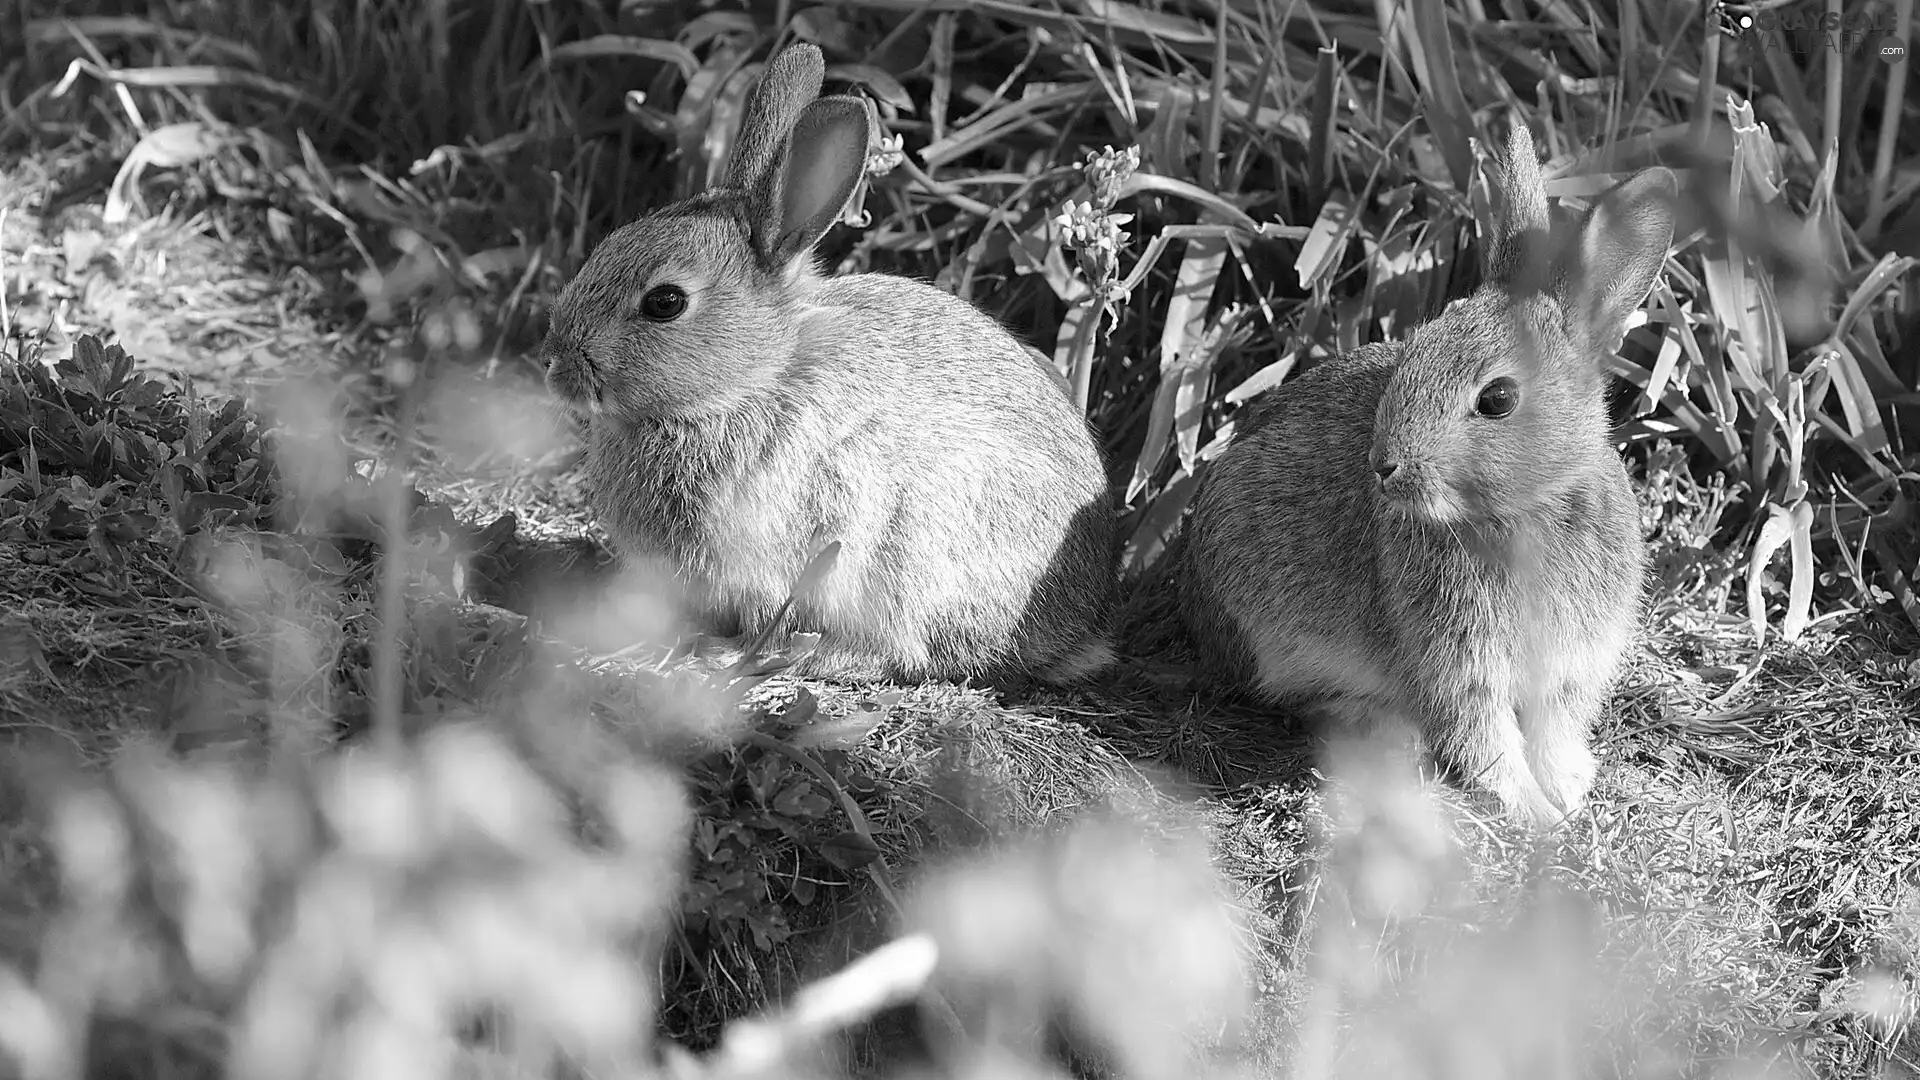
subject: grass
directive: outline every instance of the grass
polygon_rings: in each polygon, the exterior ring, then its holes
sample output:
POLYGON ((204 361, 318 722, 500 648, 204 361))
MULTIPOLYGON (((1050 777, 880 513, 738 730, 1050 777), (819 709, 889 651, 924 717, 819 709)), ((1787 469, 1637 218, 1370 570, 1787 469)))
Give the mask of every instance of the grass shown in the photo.
MULTIPOLYGON (((1914 422, 1920 374, 1920 144, 1902 66, 1724 36, 1685 5, 1099 3, 569 4, 265 6, 19 3, 0 42, 0 336, 11 359, 0 414, 0 712, 19 783, 0 787, 0 998, 8 1003, 0 1038, 25 1076, 73 1075, 72 1025, 99 1011, 86 1069, 271 1072, 250 1050, 269 1001, 309 1025, 319 1068, 541 1068, 554 1052, 594 1072, 641 1073, 656 1056, 733 1076, 769 1045, 788 1063, 839 1054, 872 1069, 914 1054, 1002 1076, 1052 1022, 1123 1075, 1183 1075, 1190 1045, 1217 1075, 1920 1076, 1920 848, 1914 422), (1127 674, 1096 691, 998 696, 974 687, 851 690, 764 671, 727 689, 709 663, 626 646, 648 616, 621 592, 576 485, 577 442, 543 409, 528 353, 551 295, 607 229, 698 184, 722 154, 753 64, 786 33, 821 42, 839 81, 872 96, 899 160, 865 192, 866 225, 828 238, 833 266, 918 274, 985 306, 1052 358, 1104 439, 1136 577, 1127 674), (1528 116, 1563 200, 1654 160, 1682 169, 1689 206, 1668 272, 1617 359, 1619 428, 1656 558, 1646 644, 1597 739, 1605 761, 1592 806, 1554 846, 1533 851, 1470 798, 1318 749, 1272 718, 1195 691, 1157 577, 1187 499, 1245 399, 1344 348, 1402 332, 1475 280, 1475 146, 1506 108, 1528 116), (551 899, 584 881, 621 882, 628 910, 551 899), (892 939, 834 995, 797 990, 892 939), (374 913, 282 933, 276 919, 307 909, 374 913), (537 972, 568 972, 626 1010, 598 1009, 537 972), (404 1016, 471 1036, 455 1046, 393 1025, 404 1016), (455 976, 400 983, 385 953, 455 976), (332 947, 331 980, 285 981, 332 947)), ((1911 39, 1911 0, 1837 6, 1911 39)))

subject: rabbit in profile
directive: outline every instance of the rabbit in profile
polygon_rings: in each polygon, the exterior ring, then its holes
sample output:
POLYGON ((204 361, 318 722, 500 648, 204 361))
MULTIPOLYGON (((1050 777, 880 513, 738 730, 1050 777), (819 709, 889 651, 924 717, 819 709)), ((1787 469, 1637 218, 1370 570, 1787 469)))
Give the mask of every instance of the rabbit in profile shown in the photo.
POLYGON ((1196 494, 1182 564, 1181 615, 1212 673, 1270 702, 1318 706, 1331 720, 1411 722, 1436 758, 1493 793, 1517 820, 1547 828, 1583 803, 1597 766, 1587 741, 1638 625, 1646 560, 1635 497, 1623 463, 1611 445, 1602 366, 1662 270, 1673 233, 1674 174, 1662 167, 1644 170, 1605 194, 1555 243, 1531 135, 1517 119, 1491 192, 1500 198, 1482 286, 1398 342, 1367 345, 1280 385, 1255 406, 1196 494))
POLYGON ((1026 347, 989 315, 927 283, 876 273, 823 277, 813 248, 843 212, 865 168, 870 134, 868 107, 855 97, 820 96, 825 64, 817 47, 800 43, 771 58, 747 105, 724 182, 716 189, 651 213, 610 234, 556 299, 542 356, 551 392, 587 418, 586 477, 594 510, 624 561, 648 564, 673 584, 684 613, 723 633, 815 632, 821 639, 796 671, 829 678, 910 680, 1029 675, 1060 683, 1090 675, 1113 659, 1105 626, 1118 562, 1108 481, 1088 423, 1026 347), (842 544, 835 565, 779 626, 769 626, 810 560, 832 541, 842 544))

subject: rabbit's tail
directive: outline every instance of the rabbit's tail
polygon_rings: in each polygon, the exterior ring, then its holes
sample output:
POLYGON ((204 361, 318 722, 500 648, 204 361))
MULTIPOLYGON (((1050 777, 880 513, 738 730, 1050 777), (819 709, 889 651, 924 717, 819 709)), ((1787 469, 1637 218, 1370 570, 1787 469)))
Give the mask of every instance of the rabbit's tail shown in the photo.
POLYGON ((1117 654, 1110 636, 1098 633, 1083 640, 1069 651, 1051 661, 1038 673, 1044 681, 1058 686, 1087 680, 1117 662, 1117 654))

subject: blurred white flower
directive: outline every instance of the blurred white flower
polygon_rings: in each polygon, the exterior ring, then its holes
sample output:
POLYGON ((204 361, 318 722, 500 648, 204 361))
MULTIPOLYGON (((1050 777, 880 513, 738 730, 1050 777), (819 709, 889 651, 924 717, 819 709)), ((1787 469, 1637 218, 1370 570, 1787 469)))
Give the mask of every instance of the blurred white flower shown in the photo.
POLYGON ((421 774, 435 845, 468 845, 478 841, 502 847, 524 857, 531 857, 563 843, 564 812, 548 787, 493 733, 474 723, 456 723, 437 728, 425 739, 420 756, 421 774))
POLYGON ((0 964, 0 1074, 17 1076, 25 1080, 53 1080, 78 1074, 78 1052, 71 1034, 51 1004, 31 987, 11 968, 0 964))
POLYGON ((342 851, 393 866, 404 866, 425 858, 430 849, 423 796, 403 765, 382 752, 360 749, 343 754, 331 767, 323 785, 320 809, 340 840, 342 851))
POLYGON ((111 799, 103 791, 74 791, 57 802, 49 828, 53 849, 58 852, 64 894, 83 906, 116 907, 125 896, 132 870, 130 841, 125 824, 111 799))

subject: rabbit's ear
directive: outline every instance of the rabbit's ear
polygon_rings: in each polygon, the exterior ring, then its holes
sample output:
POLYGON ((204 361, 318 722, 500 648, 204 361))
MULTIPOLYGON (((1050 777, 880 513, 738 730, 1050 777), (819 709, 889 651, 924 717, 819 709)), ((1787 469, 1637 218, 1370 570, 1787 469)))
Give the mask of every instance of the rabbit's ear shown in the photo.
POLYGON ((1560 303, 1570 318, 1583 321, 1583 327, 1597 346, 1609 349, 1617 347, 1628 319, 1644 302, 1664 266, 1673 235, 1677 184, 1674 174, 1665 167, 1653 167, 1640 172, 1599 199, 1580 225, 1573 263, 1560 276, 1560 303))
POLYGON ((1547 269, 1549 218, 1546 196, 1531 133, 1524 119, 1517 114, 1512 118, 1509 139, 1495 175, 1494 229, 1487 261, 1487 279, 1508 286, 1544 283, 1547 269))
POLYGON ((824 80, 824 59, 820 50, 810 43, 796 43, 770 59, 746 104, 728 165, 726 187, 741 192, 755 192, 776 165, 791 130, 804 109, 818 96, 824 80))
POLYGON ((795 124, 783 158, 757 190, 752 209, 752 241, 757 255, 768 272, 781 273, 818 242, 843 212, 865 169, 870 133, 868 106, 854 97, 836 96, 817 100, 802 111, 795 124))

